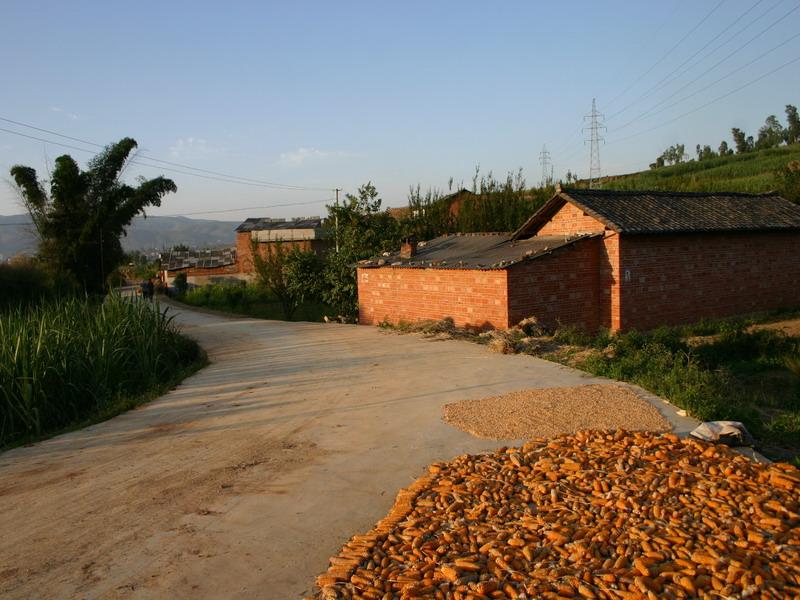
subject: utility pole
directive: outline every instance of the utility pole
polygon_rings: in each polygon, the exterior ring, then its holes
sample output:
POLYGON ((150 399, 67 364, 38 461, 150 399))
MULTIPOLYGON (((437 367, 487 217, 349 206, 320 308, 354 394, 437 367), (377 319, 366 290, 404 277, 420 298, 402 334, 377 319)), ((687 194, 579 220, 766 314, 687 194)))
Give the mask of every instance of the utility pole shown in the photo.
POLYGON ((539 154, 539 161, 542 168, 542 172, 541 187, 546 187, 552 184, 553 174, 553 167, 549 151, 548 152, 544 144, 542 150, 539 154))
POLYGON ((338 255, 339 252, 339 228, 338 219, 339 197, 339 193, 341 190, 341 188, 335 188, 335 205, 336 209, 335 214, 335 250, 338 255))
POLYGON ((601 172, 599 150, 599 143, 605 140, 598 131, 607 129, 603 123, 604 115, 596 110, 596 101, 593 97, 592 104, 592 110, 590 114, 583 117, 585 122, 588 118, 590 123, 588 127, 583 128, 583 132, 590 131, 590 138, 583 143, 590 142, 590 157, 589 186, 591 190, 600 186, 599 181, 601 176, 601 172))

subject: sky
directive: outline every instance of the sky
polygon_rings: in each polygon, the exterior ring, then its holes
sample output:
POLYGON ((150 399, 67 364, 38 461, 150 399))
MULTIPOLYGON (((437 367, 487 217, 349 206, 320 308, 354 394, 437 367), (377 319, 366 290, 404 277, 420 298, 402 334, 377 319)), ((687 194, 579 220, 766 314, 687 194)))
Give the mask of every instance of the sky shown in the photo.
POLYGON ((599 158, 603 175, 643 170, 668 146, 683 142, 691 153, 698 142, 716 147, 736 126, 754 135, 769 113, 783 121, 785 104, 800 104, 800 8, 799 0, 720 0, 508 2, 181 2, 55 2, 4 0, 0 28, 0 180, 0 215, 24 212, 8 173, 14 163, 35 167, 44 179, 55 158, 66 152, 84 164, 101 146, 128 136, 139 142, 138 160, 125 171, 126 180, 164 175, 173 179, 179 190, 147 213, 236 221, 249 216, 285 217, 323 215, 336 187, 349 194, 369 180, 377 187, 385 206, 405 206, 410 185, 446 189, 449 180, 470 185, 475 168, 501 176, 521 168, 531 186, 541 181, 540 153, 546 144, 557 179, 570 170, 583 178, 589 175, 589 149, 583 129, 594 98, 605 119, 599 158))

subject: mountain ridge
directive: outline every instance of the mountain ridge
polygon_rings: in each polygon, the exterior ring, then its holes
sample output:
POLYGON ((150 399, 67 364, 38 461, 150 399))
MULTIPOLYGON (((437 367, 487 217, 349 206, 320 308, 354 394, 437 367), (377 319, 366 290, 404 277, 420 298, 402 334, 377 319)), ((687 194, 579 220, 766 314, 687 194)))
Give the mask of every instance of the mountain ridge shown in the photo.
MULTIPOLYGON (((121 239, 125 251, 140 250, 161 249, 183 244, 193 247, 218 247, 235 245, 235 228, 241 221, 221 221, 183 217, 152 216, 136 217, 128 230, 128 234, 121 239)), ((36 240, 30 218, 26 213, 14 215, 0 215, 0 260, 9 258, 20 253, 31 254, 35 252, 36 240)))

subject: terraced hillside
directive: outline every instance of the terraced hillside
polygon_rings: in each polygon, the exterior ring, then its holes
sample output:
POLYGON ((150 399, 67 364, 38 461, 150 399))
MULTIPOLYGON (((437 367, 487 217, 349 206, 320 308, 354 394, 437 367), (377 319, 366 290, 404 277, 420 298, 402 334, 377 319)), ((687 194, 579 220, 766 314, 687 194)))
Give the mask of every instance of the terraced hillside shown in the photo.
POLYGON ((604 178, 603 187, 610 189, 642 189, 684 191, 731 191, 751 193, 758 193, 778 189, 778 183, 774 173, 792 160, 800 160, 800 143, 776 148, 698 161, 694 161, 652 170, 604 178))

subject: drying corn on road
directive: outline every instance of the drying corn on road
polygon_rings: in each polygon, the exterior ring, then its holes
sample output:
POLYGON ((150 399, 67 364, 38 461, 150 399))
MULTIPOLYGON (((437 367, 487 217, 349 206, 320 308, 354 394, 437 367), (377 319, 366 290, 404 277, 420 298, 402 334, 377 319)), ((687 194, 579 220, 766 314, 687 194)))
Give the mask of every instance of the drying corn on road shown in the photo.
POLYGON ((423 473, 429 463, 499 447, 502 442, 478 439, 443 422, 444 404, 529 388, 577 386, 601 381, 554 364, 524 356, 503 356, 466 342, 434 342, 383 333, 376 328, 234 319, 179 309, 178 322, 208 350, 212 364, 163 398, 109 421, 31 446, 0 453, 0 595, 4 598, 300 598, 312 592, 315 578, 353 533, 368 531, 392 506, 397 491, 423 473))

